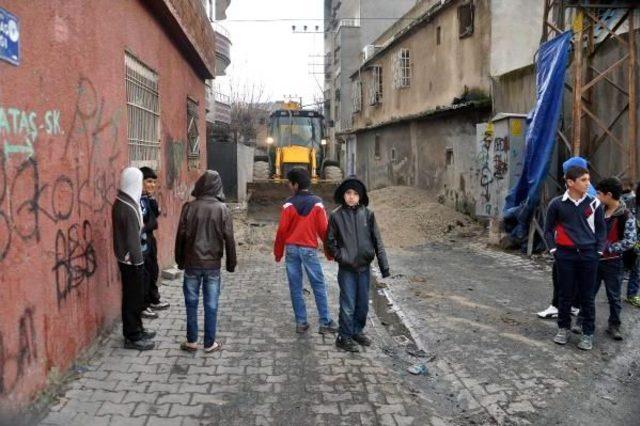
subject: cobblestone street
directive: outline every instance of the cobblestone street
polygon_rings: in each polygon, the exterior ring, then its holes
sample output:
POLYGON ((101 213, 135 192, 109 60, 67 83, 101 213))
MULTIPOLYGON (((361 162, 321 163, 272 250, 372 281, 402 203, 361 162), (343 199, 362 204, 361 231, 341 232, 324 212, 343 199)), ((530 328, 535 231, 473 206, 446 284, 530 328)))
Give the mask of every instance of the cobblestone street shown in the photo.
MULTIPOLYGON (((116 327, 99 351, 86 366, 88 370, 71 383, 65 395, 43 420, 41 424, 74 425, 181 425, 202 424, 241 425, 264 424, 343 424, 424 425, 438 420, 429 418, 423 401, 396 373, 380 349, 379 337, 374 335, 375 345, 360 354, 349 354, 335 350, 333 335, 323 336, 317 333, 317 314, 310 294, 306 299, 312 327, 306 335, 296 336, 284 268, 269 261, 271 256, 252 252, 243 254, 244 261, 235 274, 224 274, 219 314, 218 339, 224 345, 221 352, 213 354, 182 352, 178 346, 185 337, 186 326, 181 280, 165 282, 160 291, 173 304, 168 311, 160 312, 160 318, 146 322, 146 326, 158 332, 156 350, 142 352, 123 349, 120 326, 116 327)), ((337 315, 337 291, 335 267, 326 267, 333 315, 337 315)))

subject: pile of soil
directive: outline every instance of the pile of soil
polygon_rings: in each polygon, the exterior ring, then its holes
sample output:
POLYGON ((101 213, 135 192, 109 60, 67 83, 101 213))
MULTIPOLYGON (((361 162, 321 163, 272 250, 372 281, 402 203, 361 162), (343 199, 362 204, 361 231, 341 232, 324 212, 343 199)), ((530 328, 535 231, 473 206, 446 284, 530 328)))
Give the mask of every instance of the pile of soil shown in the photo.
POLYGON ((371 207, 375 214, 385 245, 390 248, 406 248, 430 242, 457 237, 469 237, 479 235, 482 230, 479 224, 467 216, 437 202, 437 196, 425 191, 412 187, 398 186, 374 190, 369 193, 371 207))

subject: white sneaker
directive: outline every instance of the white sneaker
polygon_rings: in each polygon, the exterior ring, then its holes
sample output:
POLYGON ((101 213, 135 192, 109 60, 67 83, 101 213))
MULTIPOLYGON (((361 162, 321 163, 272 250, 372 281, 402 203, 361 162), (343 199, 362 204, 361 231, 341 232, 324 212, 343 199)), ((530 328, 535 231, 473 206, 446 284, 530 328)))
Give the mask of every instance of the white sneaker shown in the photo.
POLYGON ((548 319, 557 318, 558 314, 558 309, 552 305, 550 305, 547 309, 537 313, 537 316, 544 319, 548 319))
POLYGON ((576 318, 579 315, 580 311, 580 309, 573 307, 571 309, 571 315, 575 316, 576 318))

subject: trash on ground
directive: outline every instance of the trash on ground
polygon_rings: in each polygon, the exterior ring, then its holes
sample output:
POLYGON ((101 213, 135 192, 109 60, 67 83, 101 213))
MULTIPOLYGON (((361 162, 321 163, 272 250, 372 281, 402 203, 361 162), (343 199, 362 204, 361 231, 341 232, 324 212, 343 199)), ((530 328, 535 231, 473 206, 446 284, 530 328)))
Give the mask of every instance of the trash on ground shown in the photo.
POLYGON ((407 370, 410 374, 417 375, 425 375, 429 372, 425 364, 417 364, 407 368, 407 370))

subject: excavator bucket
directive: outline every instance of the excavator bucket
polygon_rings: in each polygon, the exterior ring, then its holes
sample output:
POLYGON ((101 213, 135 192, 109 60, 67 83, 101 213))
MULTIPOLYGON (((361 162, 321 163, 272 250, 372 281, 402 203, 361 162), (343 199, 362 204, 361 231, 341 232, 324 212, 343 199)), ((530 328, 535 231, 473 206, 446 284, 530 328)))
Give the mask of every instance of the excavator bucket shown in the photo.
MULTIPOLYGON (((282 206, 287 198, 292 195, 286 180, 257 180, 247 184, 248 196, 248 214, 250 218, 257 220, 272 221, 278 221, 282 206)), ((328 213, 335 208, 334 197, 334 193, 340 182, 330 181, 318 181, 312 183, 311 190, 314 194, 322 198, 325 208, 328 213)))

